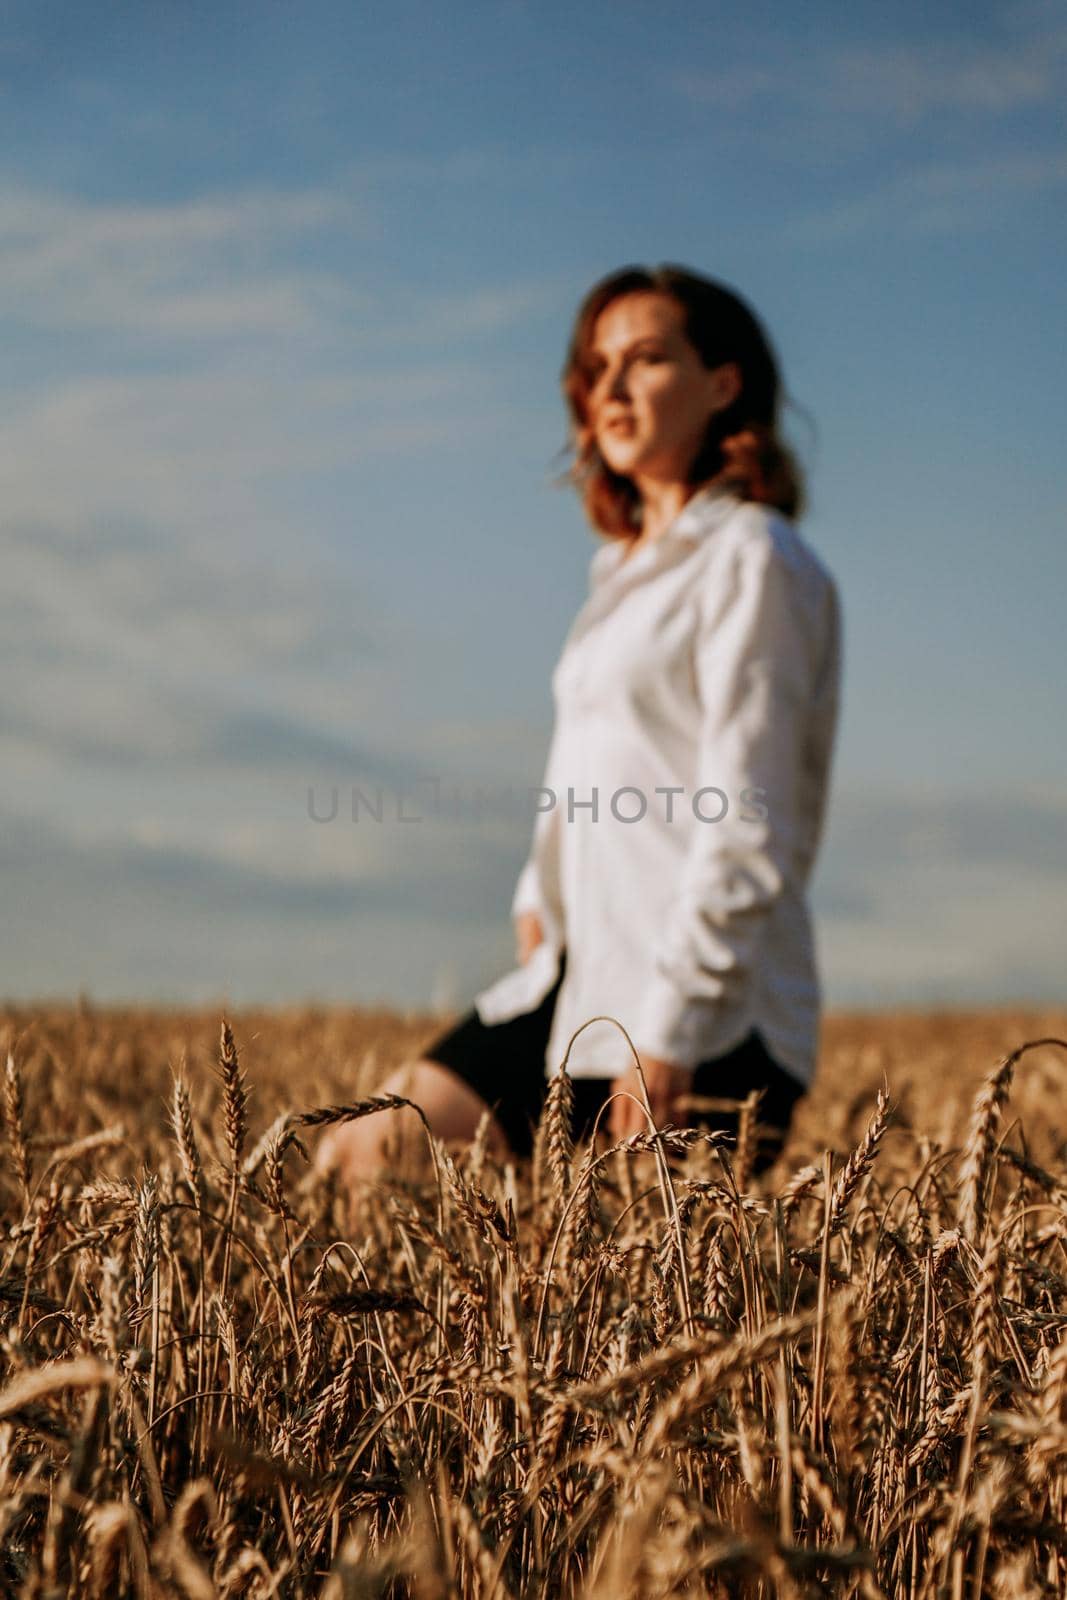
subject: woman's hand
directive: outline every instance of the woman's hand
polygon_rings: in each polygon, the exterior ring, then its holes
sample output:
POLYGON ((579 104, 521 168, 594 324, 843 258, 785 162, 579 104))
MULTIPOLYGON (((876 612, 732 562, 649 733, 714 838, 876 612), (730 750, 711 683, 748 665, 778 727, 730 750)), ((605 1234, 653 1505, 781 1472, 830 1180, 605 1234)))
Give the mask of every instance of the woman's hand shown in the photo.
MULTIPOLYGON (((647 1088, 650 1108, 657 1126, 677 1120, 676 1101, 690 1090, 693 1075, 691 1070, 660 1058, 642 1054, 640 1058, 647 1088)), ((620 1097, 612 1100, 610 1114, 611 1134, 616 1141, 625 1138, 631 1134, 649 1131, 648 1120, 644 1110, 640 1082, 635 1066, 613 1080, 611 1093, 620 1097)))
POLYGON ((544 941, 544 931, 540 920, 535 912, 524 912, 518 914, 515 920, 516 946, 517 959, 520 965, 524 965, 535 948, 544 941))

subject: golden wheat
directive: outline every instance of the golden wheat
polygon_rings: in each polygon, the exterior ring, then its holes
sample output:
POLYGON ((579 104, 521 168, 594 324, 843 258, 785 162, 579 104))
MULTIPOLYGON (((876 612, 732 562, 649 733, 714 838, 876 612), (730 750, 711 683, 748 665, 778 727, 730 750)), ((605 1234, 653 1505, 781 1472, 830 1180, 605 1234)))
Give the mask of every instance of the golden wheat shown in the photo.
POLYGON ((610 1150, 573 1145, 567 1075, 554 1081, 530 1164, 499 1163, 490 1152, 488 1121, 468 1150, 447 1151, 431 1139, 432 1178, 398 1163, 355 1210, 313 1168, 302 1135, 374 1112, 410 1113, 407 1100, 373 1093, 388 1068, 416 1055, 427 1026, 382 1015, 295 1011, 242 1018, 100 1010, 84 1005, 3 1014, 4 1239, 0 1271, 0 1592, 26 1599, 224 1600, 228 1597, 651 1600, 693 1596, 1035 1596, 1067 1593, 1067 1111, 1063 1017, 829 1019, 824 1066, 776 1168, 754 1177, 757 1099, 742 1106, 737 1145, 691 1130, 642 1131, 610 1150), (1000 1131, 1008 1093, 1015 1093, 1020 1127, 1000 1131))

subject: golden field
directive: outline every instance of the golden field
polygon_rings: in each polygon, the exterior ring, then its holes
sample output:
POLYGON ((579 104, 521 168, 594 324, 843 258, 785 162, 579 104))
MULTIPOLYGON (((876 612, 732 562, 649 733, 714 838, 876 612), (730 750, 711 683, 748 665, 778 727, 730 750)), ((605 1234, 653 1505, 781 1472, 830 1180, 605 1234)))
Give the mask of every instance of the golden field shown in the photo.
POLYGON ((872 1596, 1035 1597, 1067 1594, 1067 1045, 1027 1043, 1067 1038, 1067 1011, 829 1016, 818 1078, 775 1168, 750 1176, 758 1123, 747 1109, 737 1145, 685 1130, 645 1136, 611 1152, 570 1148, 562 1083, 546 1109, 533 1166, 497 1167, 478 1144, 453 1157, 437 1146, 428 1178, 404 1171, 363 1196, 357 1215, 307 1165, 318 1125, 372 1109, 375 1083, 429 1040, 443 1019, 327 1009, 180 1012, 80 1005, 0 1008, 4 1125, 0 1407, 0 1593, 28 1597, 493 1597, 872 1596))

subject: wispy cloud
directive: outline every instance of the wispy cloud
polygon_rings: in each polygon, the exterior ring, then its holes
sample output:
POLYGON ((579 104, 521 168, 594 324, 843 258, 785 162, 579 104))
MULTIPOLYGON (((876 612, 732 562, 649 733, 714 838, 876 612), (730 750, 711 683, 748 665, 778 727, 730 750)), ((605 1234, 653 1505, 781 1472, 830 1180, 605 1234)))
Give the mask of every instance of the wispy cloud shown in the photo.
POLYGON ((844 50, 828 62, 827 85, 835 108, 892 117, 902 123, 913 123, 942 112, 961 111, 998 116, 1022 107, 1051 102, 1060 91, 1067 50, 1067 30, 1054 30, 1035 37, 993 45, 977 43, 964 34, 952 41, 933 41, 925 44, 844 50))
POLYGON ((758 102, 772 102, 819 116, 851 115, 912 126, 934 116, 957 113, 996 117, 1027 107, 1055 104, 1063 91, 1067 56, 1067 28, 1060 18, 1005 15, 1003 37, 995 42, 976 40, 965 26, 955 36, 873 46, 813 47, 806 52, 775 55, 765 44, 759 63, 742 60, 706 71, 688 69, 673 78, 673 88, 700 107, 731 113, 758 102))
POLYGON ((688 69, 673 81, 672 89, 712 116, 746 113, 752 136, 767 154, 812 178, 818 173, 818 202, 781 220, 785 236, 796 242, 828 243, 886 231, 930 234, 992 227, 1036 196, 1061 189, 1067 177, 1067 147, 1063 142, 1058 109, 1067 91, 1067 26, 1061 17, 1038 9, 1004 10, 998 27, 977 38, 968 30, 901 41, 831 46, 817 36, 808 48, 777 53, 764 49, 758 62, 742 60, 704 72, 688 69), (821 202, 824 176, 833 178, 832 200, 821 202))
POLYGON ((358 238, 364 224, 357 203, 349 196, 331 192, 275 193, 261 191, 167 205, 138 203, 110 205, 23 189, 0 190, 0 298, 18 306, 21 323, 49 327, 100 327, 151 336, 157 342, 169 336, 212 338, 286 335, 306 331, 327 316, 359 313, 362 298, 344 279, 286 262, 289 247, 329 233, 358 238))
MULTIPOLYGON (((345 344, 383 346, 433 338, 446 341, 499 330, 551 303, 559 287, 540 281, 475 286, 452 292, 360 283, 359 243, 377 234, 373 202, 366 197, 383 175, 374 168, 353 174, 332 188, 297 191, 258 190, 168 204, 136 202, 110 204, 24 187, 0 187, 0 303, 17 307, 20 327, 74 330, 101 329, 160 348, 174 342, 210 342, 214 352, 236 343, 330 335, 345 344), (324 264, 334 258, 345 263, 344 271, 324 264)), ((443 179, 457 162, 464 181, 477 175, 478 162, 460 157, 439 160, 429 169, 443 179)))
POLYGON ((443 951, 453 972, 452 989, 488 982, 510 956, 510 931, 493 917, 510 893, 514 873, 509 855, 453 837, 431 858, 404 841, 368 837, 363 859, 354 861, 355 831, 318 830, 320 856, 311 855, 316 831, 308 821, 284 834, 241 831, 241 823, 186 839, 168 827, 123 836, 83 838, 42 818, 0 814, 0 873, 5 885, 5 916, 0 921, 0 958, 8 994, 67 997, 81 987, 100 999, 201 1001, 319 997, 345 1003, 424 1004, 441 979, 443 951))
POLYGON ((361 288, 357 273, 326 270, 332 248, 350 263, 363 218, 361 203, 343 186, 292 193, 256 191, 171 205, 105 205, 29 189, 0 189, 0 308, 19 309, 15 336, 24 340, 33 326, 79 338, 94 329, 109 338, 74 345, 79 354, 52 375, 12 382, 0 394, 0 496, 4 517, 61 526, 125 517, 157 529, 225 528, 229 544, 253 527, 259 539, 287 531, 273 492, 289 476, 351 469, 359 460, 448 447, 505 427, 513 409, 492 392, 492 377, 461 351, 471 338, 493 337, 544 310, 559 287, 533 278, 449 289, 380 282, 361 288))
POLYGON ((15 770, 70 773, 86 765, 118 772, 159 773, 174 789, 231 771, 303 782, 326 774, 371 775, 394 784, 412 779, 421 764, 397 756, 377 708, 403 642, 398 623, 370 611, 357 586, 340 571, 281 570, 187 535, 168 543, 143 525, 61 528, 38 525, 9 529, 0 602, 0 703, 8 784, 15 770))
POLYGON ((687 69, 671 75, 670 85, 673 90, 702 108, 722 112, 737 112, 757 101, 780 94, 788 88, 779 67, 739 65, 726 69, 687 69))
POLYGON ((1033 196, 1061 188, 1067 181, 1067 150, 1019 151, 993 156, 918 164, 857 196, 783 222, 784 233, 796 241, 828 242, 887 230, 934 233, 999 225, 1005 210, 1033 196))
POLYGON ((503 408, 490 397, 485 378, 458 362, 400 372, 386 366, 333 375, 310 364, 280 373, 256 353, 238 362, 221 360, 198 372, 169 371, 69 379, 49 385, 40 394, 7 395, 0 469, 0 489, 5 517, 69 523, 91 511, 166 525, 264 529, 279 524, 267 487, 294 473, 321 472, 371 458, 469 439, 476 425, 491 431, 505 423, 503 408))
POLYGON ((1052 997, 1061 989, 1063 945, 1067 937, 1067 792, 1060 786, 1020 786, 1014 791, 992 794, 846 790, 836 799, 815 895, 820 948, 833 1004, 997 1003, 1015 996, 1052 997))

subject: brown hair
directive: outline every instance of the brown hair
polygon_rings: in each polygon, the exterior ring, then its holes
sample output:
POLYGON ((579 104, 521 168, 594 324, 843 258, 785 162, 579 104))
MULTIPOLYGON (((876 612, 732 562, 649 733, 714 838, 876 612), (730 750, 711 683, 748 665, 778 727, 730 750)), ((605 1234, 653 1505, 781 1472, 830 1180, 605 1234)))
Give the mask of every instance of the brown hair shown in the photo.
POLYGON ((656 292, 670 297, 683 308, 686 336, 708 368, 735 361, 740 368, 743 386, 736 401, 713 417, 688 474, 693 487, 715 480, 747 499, 771 505, 794 517, 803 507, 803 476, 792 454, 777 434, 781 384, 777 362, 768 338, 754 313, 732 289, 675 265, 663 265, 657 268, 629 266, 599 281, 587 294, 577 313, 561 379, 571 418, 570 441, 575 458, 564 479, 578 489, 592 526, 612 536, 632 536, 640 527, 641 498, 633 482, 609 469, 598 451, 588 420, 586 401, 593 381, 590 364, 593 332, 598 315, 613 301, 632 292, 656 292))

